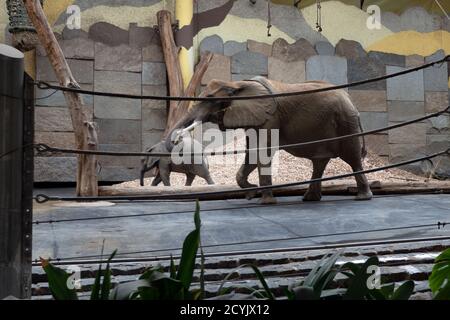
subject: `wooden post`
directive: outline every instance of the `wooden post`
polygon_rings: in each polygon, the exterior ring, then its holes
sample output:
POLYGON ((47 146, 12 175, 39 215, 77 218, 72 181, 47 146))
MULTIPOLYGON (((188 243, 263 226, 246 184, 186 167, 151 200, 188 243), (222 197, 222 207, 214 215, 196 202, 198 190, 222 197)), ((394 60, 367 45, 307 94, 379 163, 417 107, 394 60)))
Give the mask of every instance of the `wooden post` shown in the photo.
MULTIPOLYGON (((46 18, 39 0, 24 0, 28 15, 36 30, 41 44, 45 49, 60 85, 69 87, 78 88, 80 87, 74 78, 62 51, 46 18)), ((65 97, 69 110, 75 135, 76 147, 80 149, 95 151, 98 145, 97 136, 94 124, 90 121, 86 114, 82 98, 80 94, 69 92, 64 92, 65 97)), ((76 194, 80 196, 98 196, 97 172, 96 167, 96 157, 92 155, 78 155, 77 182, 76 194)))
POLYGON ((25 84, 28 79, 24 74, 24 56, 20 51, 0 43, 0 155, 4 155, 0 159, 0 300, 10 295, 19 298, 31 298, 31 267, 32 211, 33 169, 33 148, 29 147, 33 142, 33 115, 34 111, 32 107, 33 95, 33 87, 25 88, 25 84), (27 144, 29 148, 23 148, 27 144))

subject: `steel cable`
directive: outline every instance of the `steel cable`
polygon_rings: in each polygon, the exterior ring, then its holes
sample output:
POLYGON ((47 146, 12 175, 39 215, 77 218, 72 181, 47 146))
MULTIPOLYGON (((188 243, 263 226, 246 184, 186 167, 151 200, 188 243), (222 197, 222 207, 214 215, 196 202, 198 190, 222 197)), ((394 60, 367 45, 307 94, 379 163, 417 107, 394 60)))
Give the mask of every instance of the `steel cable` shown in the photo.
POLYGON ((71 92, 81 94, 122 98, 144 100, 184 101, 229 101, 242 100, 265 99, 269 99, 293 96, 296 96, 329 91, 353 87, 384 80, 407 74, 434 66, 445 62, 450 61, 450 54, 443 58, 443 59, 399 72, 387 75, 356 82, 346 84, 311 90, 287 92, 271 94, 245 96, 223 97, 181 97, 167 96, 147 95, 141 96, 135 95, 93 91, 85 90, 78 88, 68 87, 53 85, 43 81, 38 81, 33 83, 40 89, 53 89, 67 92, 71 92))
MULTIPOLYGON (((105 216, 87 217, 41 220, 36 220, 31 224, 37 225, 41 225, 59 223, 63 223, 87 221, 105 220, 114 219, 133 218, 148 217, 183 214, 192 214, 193 210, 185 210, 149 213, 142 213, 138 214, 105 216)), ((201 212, 228 211, 247 209, 257 209, 289 206, 305 204, 307 202, 301 201, 293 201, 267 205, 263 204, 253 204, 240 206, 213 208, 202 208, 201 212)), ((431 195, 442 194, 442 192, 436 191, 432 191, 428 192, 412 193, 405 194, 383 195, 377 195, 372 198, 376 199, 387 198, 401 197, 416 194, 425 195, 423 194, 431 195)), ((335 199, 331 200, 327 200, 326 203, 334 202, 355 201, 352 199, 335 199)), ((446 208, 438 207, 439 209, 450 210, 450 208, 446 208)))
POLYGON ((72 149, 60 148, 56 148, 40 143, 36 144, 36 150, 41 153, 46 152, 56 152, 72 154, 85 154, 111 156, 145 156, 166 157, 170 157, 175 155, 180 156, 208 156, 231 155, 243 154, 247 152, 253 152, 263 150, 274 150, 295 148, 317 144, 326 143, 364 136, 391 130, 402 127, 436 117, 446 113, 450 113, 450 106, 447 106, 445 109, 422 117, 381 128, 376 129, 353 134, 324 139, 292 144, 264 147, 252 148, 229 151, 216 151, 196 153, 185 153, 181 152, 177 153, 141 152, 121 152, 99 151, 72 149))
POLYGON ((244 188, 236 190, 228 190, 177 194, 173 194, 145 196, 107 196, 85 197, 66 197, 48 196, 44 194, 38 194, 33 198, 39 203, 44 203, 48 201, 78 201, 119 200, 126 200, 130 201, 137 200, 154 200, 169 199, 173 200, 178 199, 190 199, 194 200, 200 198, 198 197, 224 195, 238 193, 245 193, 255 191, 260 191, 284 188, 320 182, 335 180, 354 176, 362 174, 366 174, 389 169, 427 160, 440 156, 450 156, 450 147, 449 149, 426 156, 405 161, 384 166, 335 176, 314 179, 303 181, 294 182, 282 184, 261 186, 258 187, 244 188))
MULTIPOLYGON (((450 222, 439 222, 435 223, 415 225, 398 227, 384 228, 343 232, 330 233, 326 234, 318 234, 305 236, 301 236, 282 238, 267 239, 226 243, 207 245, 203 245, 202 248, 212 248, 234 246, 241 245, 256 244, 288 241, 309 239, 339 236, 347 235, 362 234, 392 231, 429 228, 434 227, 438 229, 444 228, 450 222)), ((177 251, 181 251, 183 248, 166 248, 162 249, 146 250, 125 252, 116 254, 117 257, 120 256, 154 253, 177 251)), ((80 259, 80 260, 99 257, 98 253, 97 255, 73 256, 74 257, 52 258, 48 261, 59 261, 57 262, 80 259)), ((35 259, 33 260, 36 262, 39 260, 35 259)))

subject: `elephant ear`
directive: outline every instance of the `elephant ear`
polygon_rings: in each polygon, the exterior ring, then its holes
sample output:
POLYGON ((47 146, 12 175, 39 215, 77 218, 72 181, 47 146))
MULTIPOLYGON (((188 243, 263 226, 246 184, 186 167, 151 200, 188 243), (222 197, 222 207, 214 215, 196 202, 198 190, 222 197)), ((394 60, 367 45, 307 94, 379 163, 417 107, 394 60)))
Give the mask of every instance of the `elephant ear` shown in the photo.
POLYGON ((225 111, 223 119, 223 123, 226 128, 239 128, 256 127, 261 126, 273 117, 277 109, 277 105, 273 99, 260 99, 256 100, 249 100, 235 101, 225 111))
MULTIPOLYGON (((168 152, 165 146, 165 142, 161 142, 147 149, 147 152, 152 153, 166 153, 168 152)), ((150 169, 157 165, 160 159, 160 157, 158 156, 148 156, 147 161, 147 165, 148 169, 150 169)))

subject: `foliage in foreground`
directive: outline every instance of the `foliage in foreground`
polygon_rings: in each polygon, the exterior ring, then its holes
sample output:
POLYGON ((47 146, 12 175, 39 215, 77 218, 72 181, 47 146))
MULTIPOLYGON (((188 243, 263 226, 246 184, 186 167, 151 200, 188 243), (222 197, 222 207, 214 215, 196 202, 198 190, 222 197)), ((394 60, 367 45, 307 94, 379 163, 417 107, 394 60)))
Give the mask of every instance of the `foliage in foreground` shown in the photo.
MULTIPOLYGON (((200 236, 201 224, 198 202, 194 216, 195 229, 188 234, 184 241, 180 262, 178 266, 171 260, 169 273, 165 273, 161 266, 147 269, 137 280, 118 284, 113 288, 111 280, 112 275, 110 265, 116 254, 117 250, 112 253, 106 263, 105 270, 100 263, 90 297, 91 300, 189 300, 204 299, 204 260, 200 236), (199 248, 201 257, 200 272, 200 288, 196 289, 191 288, 196 259, 199 248)), ((373 271, 379 266, 379 259, 375 256, 370 258, 360 265, 349 262, 342 265, 336 264, 341 253, 337 252, 325 255, 301 282, 292 284, 285 292, 286 298, 290 300, 408 300, 414 291, 414 282, 410 280, 396 288, 395 283, 387 284, 376 283, 373 271)), ((434 299, 443 300, 450 300, 450 248, 437 257, 429 281, 429 285, 433 293, 434 299)), ((71 275, 65 271, 53 265, 47 260, 42 259, 41 264, 47 275, 50 289, 53 296, 56 300, 78 300, 76 289, 70 289, 67 284, 71 275)), ((261 271, 255 265, 247 264, 238 268, 252 268, 262 285, 263 289, 246 288, 250 294, 226 293, 231 289, 224 289, 224 285, 234 273, 229 274, 223 281, 214 299, 276 299, 261 271)))

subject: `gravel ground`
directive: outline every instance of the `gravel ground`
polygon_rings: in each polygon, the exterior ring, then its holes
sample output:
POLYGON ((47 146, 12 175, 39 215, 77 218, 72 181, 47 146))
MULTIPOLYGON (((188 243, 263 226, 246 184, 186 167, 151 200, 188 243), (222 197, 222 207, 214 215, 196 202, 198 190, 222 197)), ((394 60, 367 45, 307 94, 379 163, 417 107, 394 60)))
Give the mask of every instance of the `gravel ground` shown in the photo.
MULTIPOLYGON (((310 179, 312 172, 312 164, 310 160, 301 158, 297 158, 282 150, 275 155, 272 168, 273 174, 273 183, 277 184, 305 180, 310 179)), ((215 183, 219 185, 236 185, 235 176, 240 166, 244 160, 244 154, 239 155, 232 155, 208 157, 211 176, 215 183)), ((384 182, 430 181, 425 177, 421 177, 400 169, 392 169, 373 173, 367 175, 369 180, 376 180, 384 182)), ((352 172, 350 166, 340 159, 332 159, 327 166, 324 176, 332 176, 352 172)), ((388 164, 387 160, 372 153, 369 148, 367 157, 364 160, 364 169, 369 169, 383 166, 388 164)), ((244 139, 237 134, 234 142, 224 146, 223 150, 239 150, 245 148, 244 139)), ((184 186, 186 178, 184 174, 171 173, 171 185, 176 186, 184 186)), ((139 180, 120 183, 120 187, 139 187, 139 180)), ((257 175, 257 169, 250 175, 249 182, 257 184, 258 180, 257 175)), ((206 183, 202 178, 196 177, 194 181, 193 185, 206 185, 206 183)), ((145 185, 150 185, 153 178, 151 177, 145 179, 145 185)))

